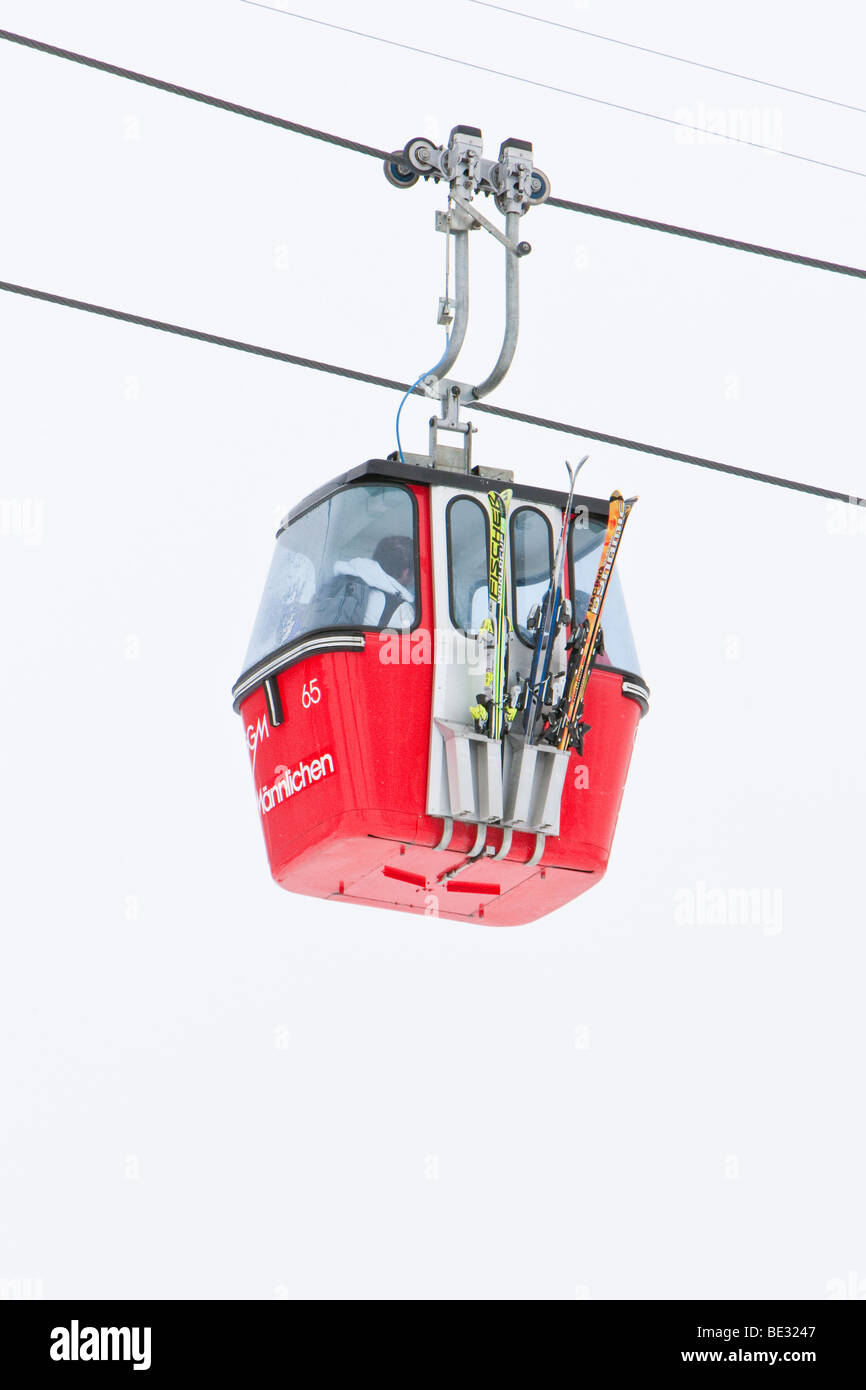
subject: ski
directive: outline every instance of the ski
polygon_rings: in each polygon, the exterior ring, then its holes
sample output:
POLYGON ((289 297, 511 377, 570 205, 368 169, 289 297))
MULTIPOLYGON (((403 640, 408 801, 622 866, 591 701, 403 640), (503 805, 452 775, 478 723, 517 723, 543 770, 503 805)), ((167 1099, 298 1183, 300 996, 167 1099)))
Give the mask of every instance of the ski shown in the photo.
POLYGON ((488 493, 490 512, 490 538, 488 564, 488 589, 489 611, 481 626, 480 634, 485 648, 486 664, 484 679, 485 690, 471 711, 475 724, 492 738, 501 739, 504 725, 513 717, 513 710, 505 708, 506 695, 509 622, 506 598, 507 517, 513 490, 505 489, 501 493, 494 491, 488 493))
POLYGON ((524 698, 523 728, 528 742, 535 742, 535 727, 541 713, 547 692, 551 658, 560 623, 562 600, 562 581, 570 529, 573 498, 577 475, 589 456, 584 456, 573 470, 566 460, 570 485, 563 516, 562 526, 546 593, 537 615, 537 636, 524 698))
POLYGON ((584 699, 594 659, 599 648, 601 636, 601 617, 612 571, 625 525, 637 498, 626 499, 616 490, 610 497, 608 522, 595 581, 582 625, 572 640, 565 686, 558 716, 551 721, 550 731, 560 751, 573 746, 581 753, 586 727, 582 722, 584 699))

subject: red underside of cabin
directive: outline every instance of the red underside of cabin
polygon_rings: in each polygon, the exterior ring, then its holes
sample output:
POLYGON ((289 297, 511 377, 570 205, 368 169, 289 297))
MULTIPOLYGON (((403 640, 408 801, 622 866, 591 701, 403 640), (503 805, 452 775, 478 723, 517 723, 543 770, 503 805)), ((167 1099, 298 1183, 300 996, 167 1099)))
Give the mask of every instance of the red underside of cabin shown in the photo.
MULTIPOLYGON (((443 821, 426 815, 431 667, 381 666, 376 636, 361 653, 329 653, 302 661, 277 677, 286 723, 270 728, 262 689, 253 692, 241 707, 272 876, 283 888, 312 896, 510 926, 535 920, 571 900, 598 881, 606 870, 640 711, 636 702, 621 695, 622 676, 597 667, 590 680, 585 713, 591 728, 582 758, 572 749, 562 802, 560 836, 548 838, 541 861, 529 867, 536 845, 535 835, 515 832, 505 860, 485 855, 461 869, 476 839, 476 825, 456 823, 448 850, 435 849, 443 834, 443 821), (303 693, 313 680, 322 694, 320 702, 304 709, 303 693)), ((486 845, 498 850, 504 833, 496 827, 489 829, 486 845)))

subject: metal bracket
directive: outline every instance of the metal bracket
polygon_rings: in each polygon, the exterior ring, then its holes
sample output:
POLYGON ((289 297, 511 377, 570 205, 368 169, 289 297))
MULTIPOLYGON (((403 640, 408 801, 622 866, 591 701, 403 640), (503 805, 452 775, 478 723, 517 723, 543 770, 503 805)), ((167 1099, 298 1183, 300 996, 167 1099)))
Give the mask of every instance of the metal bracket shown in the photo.
MULTIPOLYGON (((522 257, 530 253, 532 249, 530 243, 524 241, 518 242, 511 239, 494 224, 476 209, 472 207, 456 194, 451 194, 452 200, 458 209, 471 218, 470 229, 484 228, 509 251, 513 252, 517 257, 522 257)), ((437 213, 437 230, 451 230, 449 223, 454 219, 455 213, 447 214, 437 213), (441 227, 438 220, 441 217, 446 225, 441 227)))
POLYGON ((453 835, 454 823, 452 818, 445 816, 443 819, 443 830, 442 835, 439 841, 433 848, 438 851, 443 851, 448 849, 451 839, 453 835))
POLYGON ((464 463, 469 470, 472 426, 459 420, 459 403, 480 399, 494 389, 506 375, 515 354, 519 327, 519 261, 532 250, 530 243, 518 239, 519 218, 532 206, 546 201, 550 192, 549 180, 533 165, 531 144, 510 138, 502 143, 497 161, 484 158, 482 132, 473 126, 454 126, 447 147, 436 146, 422 136, 409 141, 403 149, 385 160, 385 176, 397 187, 411 187, 421 176, 449 182, 448 210, 436 212, 436 229, 454 238, 454 298, 447 294, 439 300, 437 322, 450 326, 447 353, 423 382, 424 394, 442 401, 442 417, 430 421, 430 456, 435 463, 437 430, 459 431, 464 434, 464 463), (481 227, 504 246, 506 259, 505 328, 499 355, 489 375, 474 387, 451 379, 450 374, 465 341, 469 309, 468 233, 481 227), (471 201, 478 191, 492 196, 505 219, 504 232, 476 209, 471 201))
POLYGON ((449 328, 453 321, 455 305, 452 299, 445 297, 440 297, 438 302, 437 325, 449 328))
POLYGON ((437 389, 441 392, 442 412, 440 417, 431 416, 429 422, 429 455, 434 465, 438 462, 445 462, 444 458, 440 458, 444 446, 439 445, 437 435, 439 430, 459 433, 463 436, 461 464, 467 473, 471 466, 471 455, 472 435, 478 430, 471 422, 459 420, 459 406, 461 399, 466 399, 462 392, 470 389, 457 383, 445 382, 432 384, 431 392, 437 389))
POLYGON ((457 199, 455 195, 451 195, 452 200, 459 205, 447 210, 437 210, 435 214, 435 230, 444 234, 477 229, 479 224, 473 208, 461 199, 457 199))

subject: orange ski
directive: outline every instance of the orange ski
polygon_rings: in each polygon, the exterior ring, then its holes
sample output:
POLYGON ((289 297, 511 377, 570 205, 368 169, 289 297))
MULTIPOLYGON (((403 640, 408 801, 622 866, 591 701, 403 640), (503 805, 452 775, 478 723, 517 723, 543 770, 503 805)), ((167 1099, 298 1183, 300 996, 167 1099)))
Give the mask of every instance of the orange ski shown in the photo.
POLYGON ((587 687, 600 636, 602 612, 610 578, 626 522, 638 497, 625 500, 620 492, 614 491, 610 497, 608 522, 595 581, 582 626, 573 643, 560 720, 555 726, 556 742, 559 749, 564 750, 573 744, 580 749, 582 742, 581 716, 587 687))

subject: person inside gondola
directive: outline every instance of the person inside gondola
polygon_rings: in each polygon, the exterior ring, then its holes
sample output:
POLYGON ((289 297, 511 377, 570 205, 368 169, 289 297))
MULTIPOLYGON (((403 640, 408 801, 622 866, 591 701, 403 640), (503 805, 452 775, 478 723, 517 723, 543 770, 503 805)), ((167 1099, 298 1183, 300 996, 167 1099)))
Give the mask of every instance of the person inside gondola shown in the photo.
POLYGON ((412 586, 414 575, 414 552, 411 539, 406 536, 388 536, 379 540, 371 557, 359 556, 333 564, 333 577, 323 584, 312 602, 306 616, 306 629, 335 626, 410 629, 415 621, 415 604, 412 586))
POLYGON ((363 625, 371 627, 411 628, 414 622, 414 596, 411 588, 414 575, 414 554, 411 539, 405 536, 391 536, 380 539, 371 558, 359 557, 343 562, 335 562, 334 573, 360 578, 369 589, 363 625))

